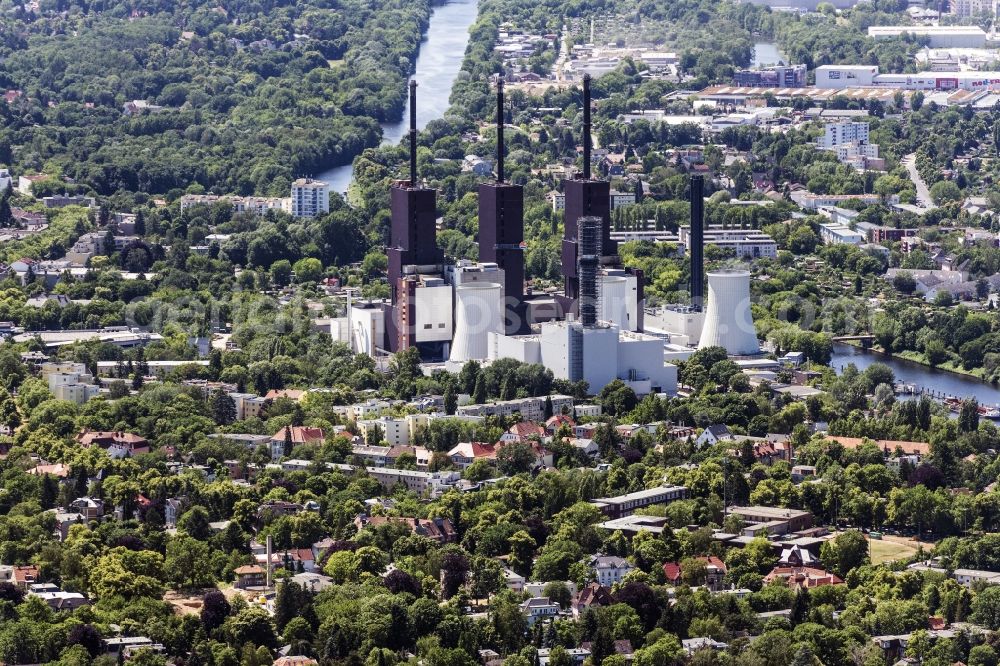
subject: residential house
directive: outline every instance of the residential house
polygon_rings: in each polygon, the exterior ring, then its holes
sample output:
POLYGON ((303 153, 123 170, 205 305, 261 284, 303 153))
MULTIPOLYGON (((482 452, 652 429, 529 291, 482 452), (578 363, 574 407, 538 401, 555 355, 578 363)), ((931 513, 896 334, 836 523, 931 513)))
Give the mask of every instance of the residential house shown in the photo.
POLYGON ((234 586, 240 589, 259 588, 266 586, 266 574, 265 569, 257 565, 245 565, 235 569, 234 572, 236 579, 234 586))
MULTIPOLYGON (((570 660, 572 666, 580 666, 592 655, 590 650, 582 646, 577 648, 566 648, 565 651, 570 660)), ((538 666, 548 666, 550 661, 551 648, 540 648, 537 650, 538 666)))
POLYGON ((725 424, 716 424, 707 427, 695 441, 696 448, 703 448, 707 446, 713 446, 722 441, 728 441, 734 439, 734 436, 725 424))
POLYGON ((591 568, 595 571, 597 582, 602 585, 606 586, 610 586, 621 581, 626 575, 636 568, 623 558, 617 556, 597 554, 591 557, 588 563, 591 568))
POLYGON ((164 512, 165 526, 168 528, 176 528, 179 519, 190 504, 188 497, 173 497, 166 500, 164 507, 164 512))
POLYGON ((959 568, 954 570, 953 577, 957 582, 966 587, 970 588, 977 583, 983 583, 989 585, 993 585, 1000 584, 1000 572, 996 572, 985 570, 959 568))
POLYGON ((500 441, 504 443, 526 442, 534 439, 543 440, 547 433, 545 427, 533 422, 527 421, 522 421, 511 426, 506 433, 501 436, 500 441))
POLYGON ((429 538, 440 544, 457 542, 458 533, 449 518, 437 518, 427 519, 404 517, 392 517, 360 515, 355 518, 354 524, 360 530, 390 523, 396 523, 406 525, 415 534, 429 538))
POLYGON ((560 613, 560 606, 552 602, 546 597, 536 597, 524 601, 520 606, 529 626, 533 626, 537 622, 555 618, 560 613))
POLYGON ((149 453, 150 449, 148 441, 141 437, 132 433, 121 431, 93 431, 83 430, 76 437, 76 441, 84 448, 96 446, 106 449, 112 458, 121 458, 130 457, 144 453, 149 453))
POLYGON ((286 443, 290 441, 292 446, 315 444, 322 444, 325 438, 322 428, 301 426, 286 426, 279 431, 271 438, 270 442, 271 456, 272 460, 277 460, 285 455, 285 451, 286 443))
POLYGON ((485 460, 492 463, 496 458, 499 449, 494 445, 477 442, 461 442, 454 447, 446 454, 459 469, 465 469, 477 460, 485 460))
MULTIPOLYGON (((724 578, 727 572, 727 568, 724 562, 716 556, 703 556, 694 558, 705 565, 706 569, 705 585, 710 590, 714 592, 724 589, 724 578)), ((662 566, 667 581, 675 586, 681 583, 683 575, 681 564, 674 562, 668 562, 662 566)))
POLYGON ((100 519, 104 514, 104 502, 100 499, 88 497, 81 497, 74 500, 70 503, 70 508, 88 521, 100 519))
POLYGON ((764 577, 764 584, 767 585, 773 582, 781 582, 791 588, 800 588, 809 589, 829 585, 839 585, 845 583, 842 579, 820 567, 802 566, 782 566, 778 565, 764 577))
POLYGON ((597 607, 609 606, 615 603, 610 591, 607 587, 595 582, 591 582, 580 590, 574 597, 572 604, 573 613, 578 616, 590 608, 597 607))
POLYGON ((504 568, 503 572, 506 586, 511 590, 518 593, 523 592, 526 580, 525 577, 520 575, 508 568, 504 568))
POLYGON ((779 566, 802 567, 806 567, 821 566, 818 558, 810 551, 797 545, 783 549, 778 562, 779 566))

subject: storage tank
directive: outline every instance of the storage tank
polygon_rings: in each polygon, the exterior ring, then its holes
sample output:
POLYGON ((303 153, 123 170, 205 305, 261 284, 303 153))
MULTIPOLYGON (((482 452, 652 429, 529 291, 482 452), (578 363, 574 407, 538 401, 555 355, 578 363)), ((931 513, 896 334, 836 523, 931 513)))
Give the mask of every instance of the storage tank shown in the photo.
POLYGON ((630 291, 627 279, 621 276, 604 276, 602 280, 600 301, 601 311, 600 319, 617 326, 622 330, 629 330, 628 313, 628 299, 630 295, 630 291))
POLYGON ((750 355, 759 353, 760 349, 750 307, 750 272, 743 270, 720 270, 707 273, 708 283, 708 301, 704 324, 698 348, 717 346, 724 347, 730 355, 750 355))
POLYGON ((496 283, 476 282, 462 285, 455 288, 455 331, 449 361, 463 363, 469 360, 482 360, 489 358, 489 333, 504 333, 502 286, 496 283))

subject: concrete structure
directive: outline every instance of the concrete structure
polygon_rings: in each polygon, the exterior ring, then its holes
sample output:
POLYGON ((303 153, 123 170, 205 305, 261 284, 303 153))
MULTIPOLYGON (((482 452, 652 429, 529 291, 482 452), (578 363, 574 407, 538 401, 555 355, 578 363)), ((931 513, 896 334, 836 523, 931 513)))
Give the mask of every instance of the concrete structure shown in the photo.
POLYGON ((756 87, 801 87, 806 85, 807 75, 807 67, 803 64, 797 65, 781 65, 757 69, 738 70, 734 75, 733 82, 735 86, 756 87))
POLYGON ((898 203, 898 196, 894 195, 885 198, 875 194, 840 195, 826 194, 818 194, 803 190, 793 191, 789 196, 793 202, 805 209, 816 210, 821 207, 840 207, 844 202, 857 200, 866 205, 873 205, 881 203, 891 204, 898 203))
POLYGON ((455 288, 455 332, 449 360, 455 363, 463 363, 470 360, 483 360, 489 357, 488 333, 501 333, 505 332, 504 321, 504 302, 502 285, 493 283, 470 283, 455 288))
POLYGON ((869 26, 868 31, 868 36, 876 40, 899 38, 906 34, 918 37, 927 37, 930 48, 946 48, 950 47, 967 48, 982 48, 985 44, 987 37, 986 33, 977 26, 916 26, 869 26))
POLYGON ((708 302, 704 326, 699 343, 699 348, 718 346, 724 347, 730 355, 751 355, 759 353, 760 349, 751 313, 749 288, 750 272, 742 270, 721 270, 707 273, 709 288, 708 302))
POLYGON ((802 89, 823 92, 827 90, 852 91, 863 91, 866 98, 878 98, 878 90, 941 90, 988 91, 1000 88, 1000 72, 970 70, 937 72, 933 71, 904 74, 885 73, 881 74, 877 66, 854 66, 824 65, 816 69, 816 89, 802 89))
POLYGON ((504 121, 505 115, 503 85, 502 78, 498 83, 497 100, 496 182, 480 184, 478 193, 479 247, 479 258, 484 262, 493 262, 503 275, 502 296, 508 300, 504 305, 501 321, 505 323, 505 333, 513 334, 524 331, 524 232, 523 215, 524 203, 523 186, 505 183, 504 161, 505 157, 504 134, 504 121))
POLYGON ((542 421, 545 417, 545 406, 547 399, 551 402, 553 414, 561 413, 565 410, 572 412, 573 408, 573 398, 569 396, 558 394, 553 395, 518 399, 482 404, 475 404, 460 406, 456 411, 456 415, 460 417, 471 417, 500 416, 509 417, 519 413, 522 419, 532 421, 542 421))
POLYGON ((818 145, 822 148, 828 150, 847 143, 869 143, 869 122, 864 122, 843 121, 825 124, 824 134, 818 141, 818 145))
POLYGON ((751 526, 747 528, 755 533, 749 536, 760 534, 775 534, 779 535, 803 530, 812 526, 813 517, 810 511, 760 506, 741 507, 737 506, 729 509, 730 514, 739 516, 746 523, 751 526))
MULTIPOLYGON (((741 259, 772 258, 777 257, 777 244, 772 237, 762 231, 750 229, 728 228, 709 226, 704 229, 703 241, 705 245, 710 245, 734 251, 736 257, 741 259)), ((686 248, 691 248, 693 243, 690 225, 681 225, 678 230, 679 240, 686 248)))
POLYGON ((960 18, 971 18, 984 15, 996 18, 997 6, 996 0, 951 0, 951 4, 950 13, 960 18))
POLYGON ((835 223, 819 224, 819 233, 822 240, 827 244, 841 244, 860 245, 866 242, 865 234, 852 229, 847 225, 835 223))
POLYGON ((300 178, 293 182, 291 188, 291 214, 295 217, 314 217, 329 212, 329 196, 327 182, 305 178, 300 178))
POLYGON ((669 503, 677 500, 686 499, 689 491, 683 486, 662 486, 613 497, 597 498, 590 502, 599 508, 603 514, 613 519, 631 516, 636 510, 650 506, 669 503))

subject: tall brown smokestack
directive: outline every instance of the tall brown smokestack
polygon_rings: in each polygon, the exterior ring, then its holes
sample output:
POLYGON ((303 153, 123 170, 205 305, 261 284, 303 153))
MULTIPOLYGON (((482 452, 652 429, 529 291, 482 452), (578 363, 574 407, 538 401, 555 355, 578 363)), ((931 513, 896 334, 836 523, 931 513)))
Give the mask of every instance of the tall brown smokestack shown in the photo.
POLYGON ((583 175, 584 179, 589 180, 591 177, 591 89, 590 91, 591 77, 589 74, 585 74, 583 78, 583 175))
POLYGON ((411 79, 409 86, 410 112, 410 128, 409 133, 410 155, 410 187, 417 187, 417 128, 416 93, 417 83, 411 79))
POLYGON ((505 181, 504 164, 504 153, 505 149, 504 142, 504 81, 502 77, 497 81, 497 183, 501 184, 505 181))
POLYGON ((691 306, 699 312, 703 307, 704 279, 704 245, 703 238, 704 218, 703 177, 699 175, 693 175, 690 180, 690 258, 690 278, 691 306))

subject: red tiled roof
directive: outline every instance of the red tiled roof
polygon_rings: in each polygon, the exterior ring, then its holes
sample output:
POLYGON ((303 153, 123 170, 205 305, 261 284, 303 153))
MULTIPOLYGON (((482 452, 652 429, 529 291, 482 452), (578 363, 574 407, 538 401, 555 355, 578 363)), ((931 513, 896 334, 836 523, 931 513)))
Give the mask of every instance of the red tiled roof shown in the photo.
POLYGON ((148 446, 148 441, 144 438, 140 436, 129 432, 119 431, 91 431, 83 430, 76 437, 76 441, 85 448, 95 445, 105 447, 109 447, 113 445, 127 445, 133 448, 140 448, 148 446))
POLYGON ((823 569, 814 567, 799 567, 777 566, 764 579, 765 584, 778 580, 784 580, 790 588, 800 587, 807 588, 813 588, 828 585, 839 585, 845 582, 837 576, 823 569))
MULTIPOLYGON (((881 449, 892 453, 898 448, 907 454, 929 455, 931 446, 927 443, 896 440, 874 440, 874 443, 881 449)), ((864 441, 862 438, 835 436, 826 436, 826 439, 841 444, 844 448, 851 449, 856 449, 860 447, 864 441)))
POLYGON ((533 435, 544 436, 545 434, 545 429, 541 426, 535 423, 526 421, 523 421, 512 425, 508 432, 522 438, 526 438, 533 435))
MULTIPOLYGON (((321 442, 324 440, 324 434, 322 429, 317 427, 291 426, 291 439, 293 444, 305 444, 321 442)), ((284 441, 286 437, 286 433, 290 426, 286 426, 272 437, 272 441, 284 441)))

